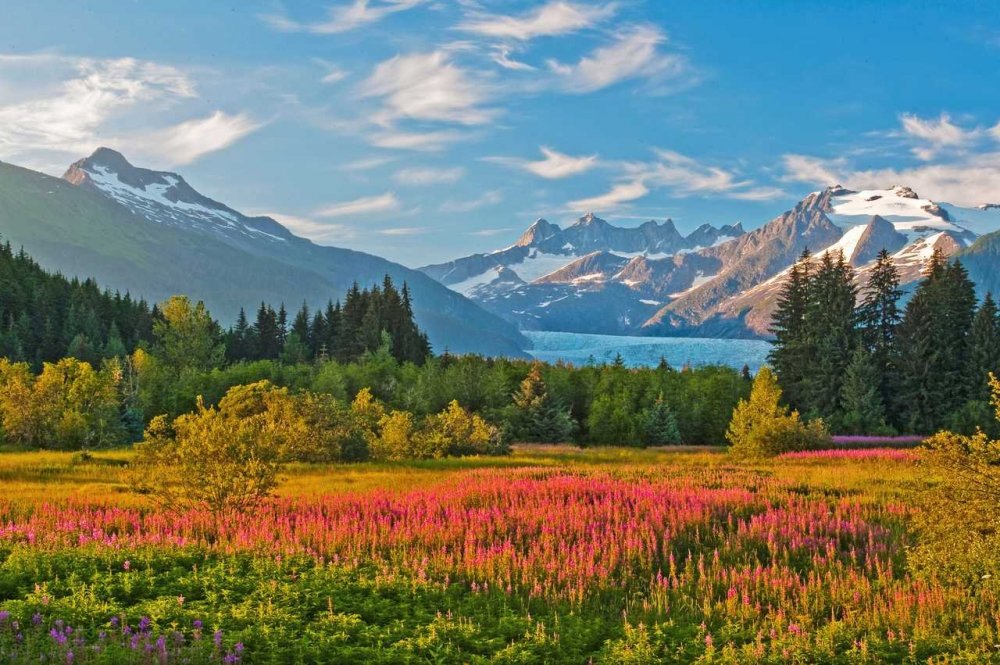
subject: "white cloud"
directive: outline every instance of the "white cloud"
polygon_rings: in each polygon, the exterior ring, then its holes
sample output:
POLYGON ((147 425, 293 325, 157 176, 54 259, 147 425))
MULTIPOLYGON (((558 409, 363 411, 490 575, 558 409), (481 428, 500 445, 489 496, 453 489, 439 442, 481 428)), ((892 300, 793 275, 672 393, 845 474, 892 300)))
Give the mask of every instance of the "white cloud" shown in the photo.
POLYGON ((252 213, 261 216, 269 216, 277 221, 297 235, 308 238, 321 244, 326 241, 340 242, 357 238, 356 230, 348 226, 340 224, 318 221, 308 217, 265 211, 252 213))
POLYGON ((517 230, 515 227, 504 227, 502 228, 497 228, 485 229, 469 232, 469 235, 480 237, 491 237, 517 230))
POLYGON ((326 72, 322 78, 320 79, 322 83, 329 84, 333 84, 341 81, 345 79, 349 76, 349 72, 335 65, 327 65, 326 72))
POLYGON ((665 34, 655 26, 643 25, 620 31, 610 44, 598 48, 574 65, 566 64, 551 59, 547 64, 560 80, 567 91, 577 93, 588 93, 602 89, 624 80, 638 78, 678 79, 690 72, 686 59, 679 55, 662 53, 658 47, 667 41, 665 34))
POLYGON ((497 205, 503 201, 503 196, 501 190, 494 190, 486 192, 476 199, 460 201, 450 200, 444 202, 439 206, 439 211, 444 212, 469 212, 493 205, 497 205))
POLYGON ((650 192, 648 188, 640 179, 614 185, 607 193, 593 197, 572 201, 567 205, 571 210, 584 212, 599 211, 612 211, 622 204, 642 198, 650 192))
POLYGON ((429 230, 425 227, 398 227, 378 230, 376 233, 386 236, 400 236, 404 237, 424 234, 429 230))
POLYGON ((274 29, 285 32, 307 32, 317 34, 336 34, 346 32, 375 23, 392 14, 411 9, 425 3, 429 0, 356 0, 349 4, 328 7, 326 20, 313 22, 302 22, 293 20, 283 13, 263 15, 260 18, 274 29))
POLYGON ((911 114, 903 114, 900 118, 902 130, 906 136, 922 141, 927 145, 917 146, 912 149, 913 154, 925 161, 933 160, 943 150, 948 148, 960 149, 968 146, 984 135, 985 131, 981 128, 975 128, 967 130, 953 123, 948 113, 943 113, 936 119, 924 119, 911 114))
POLYGON ((720 167, 707 165, 675 151, 655 149, 656 160, 649 162, 625 162, 620 164, 623 174, 619 182, 604 194, 571 202, 567 205, 571 211, 612 211, 625 204, 644 197, 655 189, 666 189, 672 196, 681 197, 700 195, 754 201, 769 200, 786 196, 785 192, 775 187, 758 186, 752 180, 738 179, 734 173, 720 167))
POLYGON ((396 160, 394 157, 386 156, 372 156, 354 160, 343 165, 340 168, 345 171, 368 171, 390 163, 396 160))
POLYGON ((535 71, 536 67, 520 61, 516 60, 511 57, 511 49, 505 46, 499 46, 495 51, 493 57, 493 61, 500 66, 506 69, 514 71, 535 71))
POLYGON ((195 86, 187 75, 174 67, 130 58, 98 59, 41 54, 25 56, 3 56, 0 60, 0 81, 10 78, 12 90, 20 101, 0 105, 0 150, 7 156, 25 156, 42 159, 44 154, 54 152, 78 156, 89 152, 99 145, 108 144, 117 132, 108 126, 111 121, 128 112, 134 114, 136 107, 154 111, 166 104, 195 96, 195 86))
POLYGON ((546 146, 541 146, 540 150, 544 157, 543 159, 534 161, 509 157, 487 157, 482 160, 524 170, 537 176, 548 179, 559 179, 581 174, 598 165, 598 159, 597 155, 575 157, 561 153, 546 146))
POLYGON ((452 130, 438 130, 426 132, 409 132, 393 130, 375 132, 367 138, 372 145, 380 148, 434 152, 442 150, 448 145, 468 137, 466 133, 452 130))
POLYGON ((840 185, 843 174, 847 172, 845 159, 830 160, 799 154, 785 154, 783 160, 785 173, 783 180, 793 182, 805 182, 827 186, 840 185))
POLYGON ((922 197, 963 206, 975 206, 987 203, 996 203, 1000 197, 1000 153, 995 151, 963 156, 952 160, 909 168, 853 169, 842 159, 825 159, 800 155, 785 155, 786 179, 824 186, 838 183, 853 189, 884 189, 898 184, 912 187, 922 197))
POLYGON ((399 170, 392 176, 394 181, 403 185, 418 186, 453 183, 462 178, 464 174, 464 168, 458 167, 444 169, 425 167, 413 167, 399 170))
POLYGON ((328 205, 316 211, 315 216, 328 218, 394 211, 399 210, 400 204, 394 193, 388 192, 382 195, 358 198, 353 200, 328 205))
POLYGON ((590 5, 561 1, 549 2, 535 10, 516 16, 489 14, 474 15, 458 26, 459 30, 499 39, 529 40, 537 37, 567 34, 591 27, 611 16, 615 10, 615 5, 590 5))
POLYGON ((432 52, 401 55, 380 63, 359 89, 361 96, 380 98, 384 108, 374 117, 375 121, 385 126, 391 126, 394 121, 403 118, 427 121, 450 122, 468 125, 479 125, 490 121, 496 114, 495 110, 482 107, 488 95, 485 85, 452 61, 449 53, 443 49, 432 52))
POLYGON ((224 149, 263 126, 245 114, 229 115, 219 110, 206 117, 187 121, 164 129, 155 131, 132 141, 126 141, 126 144, 134 147, 141 153, 161 158, 171 165, 183 165, 188 164, 209 153, 224 149))

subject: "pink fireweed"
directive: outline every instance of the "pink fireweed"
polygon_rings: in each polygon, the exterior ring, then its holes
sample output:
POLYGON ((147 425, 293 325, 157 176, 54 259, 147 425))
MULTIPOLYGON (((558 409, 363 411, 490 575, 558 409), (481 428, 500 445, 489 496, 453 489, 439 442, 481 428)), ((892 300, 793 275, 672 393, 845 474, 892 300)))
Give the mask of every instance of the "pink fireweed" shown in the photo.
MULTIPOLYGON (((783 644, 819 639, 815 631, 837 616, 858 631, 920 635, 956 608, 970 608, 966 590, 914 579, 901 569, 907 543, 905 506, 803 492, 800 486, 760 471, 728 467, 692 468, 651 467, 616 471, 525 468, 463 472, 437 485, 409 491, 379 491, 277 499, 248 514, 217 521, 206 511, 193 511, 179 515, 115 505, 111 498, 45 503, 26 515, 22 509, 0 498, 0 544, 54 551, 72 547, 121 550, 123 575, 128 554, 139 547, 196 548, 221 554, 245 552, 272 557, 307 555, 326 565, 373 570, 380 578, 409 580, 415 585, 462 586, 472 594, 505 594, 523 602, 539 599, 575 604, 598 603, 609 610, 653 618, 686 616, 715 625, 735 621, 783 644)), ((908 460, 906 450, 809 452, 806 457, 846 456, 858 459, 908 460)))
POLYGON ((778 457, 782 459, 820 459, 843 460, 883 460, 897 462, 911 462, 917 460, 918 454, 915 450, 894 448, 850 448, 846 449, 829 449, 809 451, 803 451, 784 453, 778 457))

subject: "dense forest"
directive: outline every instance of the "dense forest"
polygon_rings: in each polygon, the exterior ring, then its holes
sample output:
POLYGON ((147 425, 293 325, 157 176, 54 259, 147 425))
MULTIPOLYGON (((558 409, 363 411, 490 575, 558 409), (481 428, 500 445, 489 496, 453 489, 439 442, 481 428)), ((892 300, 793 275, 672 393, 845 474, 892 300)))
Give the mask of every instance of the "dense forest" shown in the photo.
POLYGON ((990 400, 989 373, 1000 374, 1000 317, 995 302, 989 294, 978 304, 974 285, 960 262, 948 262, 939 250, 928 261, 924 277, 904 305, 897 269, 887 251, 882 251, 859 294, 854 269, 840 256, 827 253, 817 260, 805 253, 790 271, 781 295, 774 320, 775 343, 770 358, 788 403, 808 418, 823 417, 834 431, 849 433, 898 433, 931 434, 943 428, 970 433, 978 427, 995 427, 990 400))

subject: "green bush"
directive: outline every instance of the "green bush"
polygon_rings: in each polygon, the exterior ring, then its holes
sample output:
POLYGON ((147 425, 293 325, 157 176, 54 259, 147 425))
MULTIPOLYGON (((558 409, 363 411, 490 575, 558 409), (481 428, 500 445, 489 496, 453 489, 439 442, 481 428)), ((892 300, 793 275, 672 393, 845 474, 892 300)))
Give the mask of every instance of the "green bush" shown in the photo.
POLYGON ((774 375, 769 368, 763 367, 754 381, 750 396, 747 400, 741 400, 734 411, 727 435, 727 439, 731 445, 730 452, 735 455, 750 458, 768 457, 788 452, 821 448, 831 445, 830 437, 821 419, 806 423, 802 422, 798 413, 781 405, 781 390, 774 375))

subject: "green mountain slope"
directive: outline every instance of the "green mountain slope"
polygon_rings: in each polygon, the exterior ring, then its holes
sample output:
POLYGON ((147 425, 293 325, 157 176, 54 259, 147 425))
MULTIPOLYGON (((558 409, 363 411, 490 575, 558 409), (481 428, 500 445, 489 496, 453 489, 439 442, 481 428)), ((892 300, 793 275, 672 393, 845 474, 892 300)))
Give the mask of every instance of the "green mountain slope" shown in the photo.
POLYGON ((368 254, 335 248, 320 247, 299 238, 295 244, 303 249, 283 258, 251 252, 205 233, 197 233, 180 227, 152 222, 101 194, 37 172, 0 162, 0 235, 16 246, 23 246, 43 267, 76 276, 93 276, 101 284, 155 302, 179 292, 205 301, 215 316, 225 323, 234 320, 241 306, 251 309, 261 302, 284 303, 294 309, 303 299, 315 307, 344 294, 354 280, 362 284, 378 283, 387 272, 399 283, 410 283, 418 323, 428 332, 435 350, 521 355, 526 340, 510 325, 419 272, 368 254), (294 263, 307 253, 313 257, 301 265, 294 263))
POLYGON ((981 296, 990 291, 995 296, 1000 296, 1000 231, 981 236, 969 247, 959 251, 956 255, 969 272, 970 278, 974 281, 981 296))

